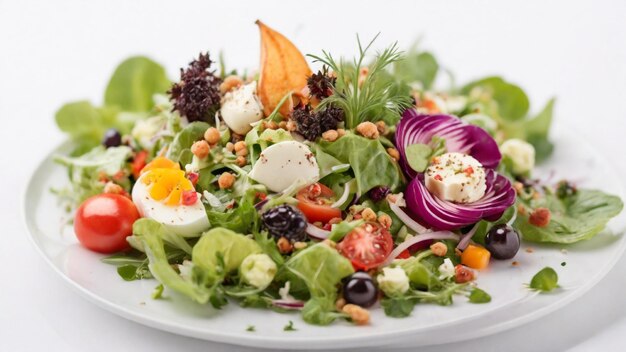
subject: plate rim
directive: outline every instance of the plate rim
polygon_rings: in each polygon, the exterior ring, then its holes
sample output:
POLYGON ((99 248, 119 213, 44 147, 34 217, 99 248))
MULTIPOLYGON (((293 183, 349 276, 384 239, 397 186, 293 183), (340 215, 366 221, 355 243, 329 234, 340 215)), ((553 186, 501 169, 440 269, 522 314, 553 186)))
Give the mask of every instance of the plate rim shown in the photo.
MULTIPOLYGON (((21 202, 21 219, 29 241, 45 262, 74 292, 103 309, 128 320, 166 332, 199 339, 232 345, 262 348, 285 348, 287 344, 302 344, 307 346, 298 346, 290 345, 289 348, 304 349, 323 349, 331 346, 335 348, 347 348, 388 345, 401 339, 407 339, 413 331, 407 329, 364 336, 326 337, 321 341, 313 336, 290 338, 271 337, 253 334, 248 335, 197 329, 193 327, 160 320, 152 315, 133 311, 109 301, 85 288, 65 274, 44 251, 34 233, 27 208, 31 187, 44 166, 59 150, 72 144, 72 140, 66 140, 58 144, 41 158, 30 171, 28 179, 22 191, 21 202)), ((563 298, 532 311, 487 327, 475 330, 471 334, 447 337, 444 341, 429 343, 430 345, 450 343, 486 336, 514 328, 543 317, 566 306, 586 293, 605 277, 623 255, 626 249, 626 241, 625 234, 619 234, 622 238, 615 254, 594 276, 563 298)), ((608 162, 605 154, 597 153, 597 159, 608 167, 612 174, 618 174, 612 164, 608 162)), ((446 323, 421 329, 419 333, 426 333, 445 328, 446 323)), ((624 182, 620 180, 617 195, 624 200, 624 182)), ((581 135, 576 128, 569 126, 565 130, 570 134, 577 136, 581 135)), ((599 150, 587 140, 581 139, 586 149, 599 150)), ((450 323, 446 327, 467 323, 468 318, 450 323)), ((626 209, 618 216, 624 216, 626 209)), ((558 125, 559 130, 563 130, 563 126, 558 125)))

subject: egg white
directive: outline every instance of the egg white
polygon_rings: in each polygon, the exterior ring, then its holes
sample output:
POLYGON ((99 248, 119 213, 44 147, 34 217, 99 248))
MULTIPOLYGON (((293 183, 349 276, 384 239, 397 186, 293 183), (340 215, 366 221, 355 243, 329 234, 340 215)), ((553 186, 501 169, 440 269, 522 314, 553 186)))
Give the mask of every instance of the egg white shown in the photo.
POLYGON ((147 185, 141 182, 146 173, 137 181, 132 190, 132 199, 142 217, 150 218, 162 224, 172 232, 185 237, 196 237, 209 228, 210 224, 203 203, 202 205, 200 193, 198 193, 197 201, 192 205, 186 205, 168 206, 164 202, 155 200, 150 196, 147 185))

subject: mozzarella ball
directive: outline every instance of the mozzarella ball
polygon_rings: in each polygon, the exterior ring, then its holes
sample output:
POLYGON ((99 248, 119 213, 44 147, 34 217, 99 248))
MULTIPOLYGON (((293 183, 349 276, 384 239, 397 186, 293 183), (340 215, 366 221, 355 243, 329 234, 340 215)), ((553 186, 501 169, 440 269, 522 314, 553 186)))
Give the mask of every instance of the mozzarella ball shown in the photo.
POLYGON ((222 99, 220 113, 227 126, 237 134, 244 135, 252 129, 250 124, 263 119, 263 108, 256 94, 256 81, 245 85, 225 94, 224 98, 222 99))
POLYGON ((282 192, 299 179, 309 182, 313 182, 319 180, 319 168, 315 156, 305 144, 295 141, 284 141, 272 145, 261 152, 259 158, 254 165, 249 175, 254 180, 266 186, 270 191, 277 192, 282 192))

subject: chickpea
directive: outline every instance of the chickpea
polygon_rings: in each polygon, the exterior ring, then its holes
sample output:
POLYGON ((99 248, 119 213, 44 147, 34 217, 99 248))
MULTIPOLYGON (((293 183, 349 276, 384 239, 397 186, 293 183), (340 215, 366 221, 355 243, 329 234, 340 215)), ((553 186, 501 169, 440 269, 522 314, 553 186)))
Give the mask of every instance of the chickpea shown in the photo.
POLYGON ((335 305, 336 309, 341 312, 343 308, 346 304, 347 303, 345 299, 342 297, 341 297, 336 300, 335 305))
POLYGON ((221 137, 219 131, 214 127, 209 127, 204 134, 204 138, 210 145, 214 145, 218 143, 220 141, 221 137))
POLYGON ((370 208, 365 208, 361 213, 362 218, 366 221, 375 221, 377 220, 377 216, 375 212, 370 208))
POLYGON ((242 85, 243 81, 240 77, 232 75, 227 77, 226 77, 222 83, 221 83, 219 88, 221 93, 224 94, 229 91, 242 85))
POLYGON ((192 146, 191 150, 194 155, 200 159, 204 159, 208 156, 210 148, 209 144, 204 140, 203 140, 195 142, 192 146))
POLYGON ((287 238, 283 237, 281 237, 277 242, 277 246, 279 250, 280 253, 284 254, 291 253, 293 249, 293 246, 287 238))
POLYGON ((222 174, 221 174, 219 178, 218 179, 218 184, 221 190, 222 189, 228 189, 232 187, 236 179, 234 175, 230 173, 226 172, 222 174))
POLYGON ((388 229, 391 227, 392 223, 393 222, 391 217, 389 215, 385 214, 381 214, 378 218, 378 221, 384 228, 388 229))
POLYGON ((104 193, 117 194, 122 194, 124 193, 124 189, 119 185, 112 182, 107 182, 105 185, 104 189, 104 193))
POLYGON ((444 256, 447 254, 447 247, 444 243, 440 242, 435 242, 437 243, 433 243, 430 247, 431 252, 432 251, 435 256, 443 257, 444 256))
POLYGON ((387 148, 387 151, 388 153, 394 160, 399 161, 400 159, 400 155, 398 150, 394 148, 387 148))
POLYGON ((370 122, 363 122, 356 126, 356 131, 363 136, 370 139, 377 139, 379 136, 379 132, 377 127, 374 123, 370 122))
POLYGON ((333 142, 339 138, 339 135, 337 131, 335 130, 329 130, 323 133, 322 134, 322 138, 327 141, 329 142, 333 142))
POLYGON ((244 156, 237 156, 236 161, 237 165, 241 167, 245 166, 247 164, 247 160, 246 159, 244 156))
POLYGON ((357 325, 365 325, 369 323, 370 317, 369 311, 359 306, 352 304, 346 304, 342 309, 343 312, 349 315, 352 321, 357 325))
POLYGON ((247 146, 245 142, 244 141, 240 141, 234 144, 234 148, 236 155, 241 156, 247 156, 248 154, 247 146))

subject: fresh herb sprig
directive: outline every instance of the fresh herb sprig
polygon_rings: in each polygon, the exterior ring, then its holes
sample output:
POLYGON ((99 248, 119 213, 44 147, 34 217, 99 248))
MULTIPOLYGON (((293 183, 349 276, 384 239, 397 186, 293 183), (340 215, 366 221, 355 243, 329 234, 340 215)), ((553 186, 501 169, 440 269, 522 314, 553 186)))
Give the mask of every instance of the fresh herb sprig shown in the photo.
POLYGON ((405 109, 411 105, 409 96, 392 94, 390 89, 393 82, 381 84, 382 75, 386 73, 389 66, 402 58, 402 53, 398 47, 397 42, 377 54, 371 65, 366 65, 365 61, 368 51, 378 36, 378 34, 364 47, 357 34, 359 54, 350 64, 342 59, 338 61, 334 59, 330 53, 322 50, 322 56, 308 55, 315 60, 331 68, 336 77, 336 81, 333 88, 334 94, 323 100, 317 109, 324 109, 330 106, 340 107, 345 113, 345 123, 348 128, 354 128, 359 124, 365 121, 369 121, 381 116, 378 112, 390 113, 400 115, 405 109), (361 72, 366 68, 368 73, 362 76, 361 72))

